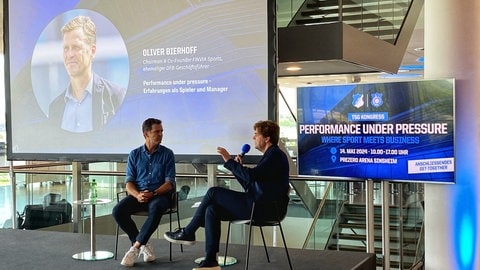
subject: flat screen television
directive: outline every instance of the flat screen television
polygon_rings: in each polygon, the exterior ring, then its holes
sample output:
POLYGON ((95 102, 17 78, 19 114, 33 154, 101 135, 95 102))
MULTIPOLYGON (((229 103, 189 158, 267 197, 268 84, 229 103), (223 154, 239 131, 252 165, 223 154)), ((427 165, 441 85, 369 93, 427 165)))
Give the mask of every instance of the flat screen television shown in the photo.
POLYGON ((312 87, 302 87, 298 89, 298 166, 300 175, 379 180, 455 183, 454 110, 454 79, 443 79, 441 80, 423 80, 399 82, 335 85, 312 87))
MULTIPOLYGON (((253 133, 253 125, 257 120, 274 119, 273 109, 276 83, 275 1, 244 0, 240 1, 134 0, 4 0, 5 50, 7 133, 7 160, 125 161, 129 151, 144 143, 140 124, 149 117, 161 119, 164 127, 163 144, 174 151, 177 162, 192 162, 215 163, 222 161, 216 152, 216 146, 223 146, 235 154, 241 150, 241 146, 250 141, 253 133), (76 38, 88 45, 67 44, 68 38, 60 30, 70 21, 79 16, 88 17, 95 25, 96 37, 92 69, 94 75, 85 88, 90 94, 78 97, 73 92, 79 84, 71 82, 75 65, 81 69, 81 64, 68 59, 86 50, 92 55, 92 46, 88 38, 76 38)), ((260 152, 253 150, 248 156, 260 157, 260 152)))

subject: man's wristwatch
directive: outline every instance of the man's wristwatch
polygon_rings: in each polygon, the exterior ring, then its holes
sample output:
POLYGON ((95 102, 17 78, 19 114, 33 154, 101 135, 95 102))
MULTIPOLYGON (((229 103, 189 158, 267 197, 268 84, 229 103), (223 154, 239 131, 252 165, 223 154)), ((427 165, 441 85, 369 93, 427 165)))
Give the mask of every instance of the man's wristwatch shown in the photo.
POLYGON ((157 192, 155 191, 153 191, 153 196, 157 196, 157 192))

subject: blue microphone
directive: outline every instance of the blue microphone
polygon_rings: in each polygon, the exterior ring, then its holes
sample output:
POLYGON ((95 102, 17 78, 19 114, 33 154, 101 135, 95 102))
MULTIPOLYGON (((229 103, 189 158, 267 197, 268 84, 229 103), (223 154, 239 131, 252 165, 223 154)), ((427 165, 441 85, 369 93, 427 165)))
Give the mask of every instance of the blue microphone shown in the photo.
POLYGON ((246 153, 248 153, 250 149, 250 145, 248 144, 244 144, 241 149, 241 154, 240 154, 242 158, 246 153))

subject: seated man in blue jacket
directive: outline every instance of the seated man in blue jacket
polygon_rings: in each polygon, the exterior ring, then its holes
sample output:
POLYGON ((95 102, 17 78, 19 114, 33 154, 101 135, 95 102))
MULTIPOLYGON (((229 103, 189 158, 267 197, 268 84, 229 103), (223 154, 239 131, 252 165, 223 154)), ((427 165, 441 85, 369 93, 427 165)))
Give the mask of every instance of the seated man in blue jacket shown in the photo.
MULTIPOLYGON (((289 178, 289 163, 286 155, 278 146, 280 130, 279 126, 273 121, 260 121, 254 124, 254 133, 253 137, 255 148, 262 152, 263 156, 259 162, 254 168, 243 166, 241 154, 233 159, 226 149, 218 146, 217 151, 224 160, 224 167, 230 170, 245 190, 245 192, 240 192, 218 187, 211 187, 207 192, 191 221, 185 228, 181 228, 174 232, 167 232, 163 235, 169 242, 190 245, 195 243, 195 233, 199 227, 205 227, 206 258, 193 270, 207 269, 220 270, 217 259, 221 232, 221 221, 250 219, 253 202, 266 202, 277 201, 281 202, 282 214, 286 212, 288 202, 289 178)), ((255 211, 260 217, 272 213, 272 209, 260 209, 256 207, 255 211)))

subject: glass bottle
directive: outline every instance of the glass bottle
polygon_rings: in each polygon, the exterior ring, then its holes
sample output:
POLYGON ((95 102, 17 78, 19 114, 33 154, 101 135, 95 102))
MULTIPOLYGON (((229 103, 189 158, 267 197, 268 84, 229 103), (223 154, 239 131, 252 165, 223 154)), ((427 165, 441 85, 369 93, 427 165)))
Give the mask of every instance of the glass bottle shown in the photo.
POLYGON ((95 179, 92 179, 92 182, 90 184, 89 196, 89 200, 96 200, 98 196, 97 188, 97 184, 95 179))

